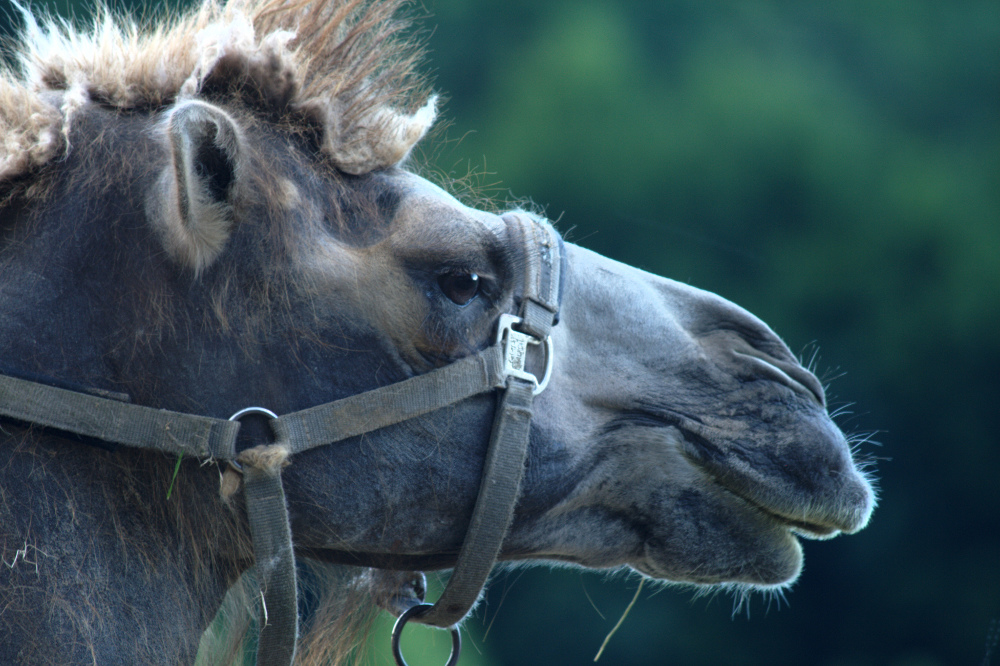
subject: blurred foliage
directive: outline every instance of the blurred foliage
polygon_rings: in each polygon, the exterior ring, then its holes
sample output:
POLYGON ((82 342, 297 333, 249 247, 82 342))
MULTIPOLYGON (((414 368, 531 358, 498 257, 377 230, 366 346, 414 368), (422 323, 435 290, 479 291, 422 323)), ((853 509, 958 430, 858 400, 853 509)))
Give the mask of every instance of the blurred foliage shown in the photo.
MULTIPOLYGON (((826 543, 806 543, 806 571, 785 602, 751 600, 749 621, 724 595, 706 602, 669 590, 643 596, 602 659, 612 664, 976 664, 984 661, 988 623, 1000 613, 1000 335, 1000 4, 985 1, 907 2, 562 0, 549 2, 435 0, 431 43, 439 88, 450 94, 448 136, 457 140, 436 153, 437 165, 458 177, 477 169, 482 181, 541 204, 569 238, 622 261, 720 293, 758 314, 808 359, 815 353, 846 432, 872 433, 882 446, 864 445, 861 451, 878 457, 882 502, 866 532, 826 543)), ((630 598, 636 581, 601 583, 595 575, 534 569, 497 580, 481 615, 492 628, 484 646, 504 664, 589 662, 630 598)))
MULTIPOLYGON (((668 588, 644 593, 600 661, 607 664, 817 664, 828 666, 988 664, 986 637, 991 620, 1000 617, 1000 248, 1000 4, 994 0, 748 1, 693 0, 425 0, 431 63, 450 124, 424 152, 433 169, 452 178, 472 177, 499 198, 532 197, 570 239, 625 262, 720 293, 761 316, 808 360, 815 354, 845 431, 876 434, 861 452, 878 457, 882 501, 869 528, 855 536, 806 545, 806 572, 786 598, 754 598, 737 614, 725 593, 703 599, 668 588)), ((485 664, 589 663, 635 591, 636 578, 602 576, 566 569, 519 569, 499 575, 468 630, 485 664)), ((50 2, 60 13, 85 12, 90 0, 50 2)))

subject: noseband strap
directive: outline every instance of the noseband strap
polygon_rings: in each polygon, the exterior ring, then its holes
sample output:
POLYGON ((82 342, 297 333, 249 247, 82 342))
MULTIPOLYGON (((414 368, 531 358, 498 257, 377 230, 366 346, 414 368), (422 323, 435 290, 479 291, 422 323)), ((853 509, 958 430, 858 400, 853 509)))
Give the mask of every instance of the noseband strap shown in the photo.
POLYGON ((510 527, 523 478, 534 395, 543 389, 552 365, 550 331, 557 320, 560 294, 561 240, 550 224, 521 213, 505 217, 508 233, 517 236, 524 255, 525 278, 518 316, 503 315, 495 345, 424 375, 270 420, 276 443, 236 453, 239 420, 226 420, 151 408, 0 374, 0 416, 122 445, 189 456, 236 462, 242 466, 246 499, 261 592, 260 635, 257 666, 290 664, 294 658, 297 622, 294 552, 280 473, 289 456, 415 418, 485 392, 500 388, 496 411, 476 505, 450 581, 438 602, 408 616, 409 620, 439 627, 455 627, 477 602, 510 527), (525 370, 526 347, 540 344, 548 355, 546 376, 538 379, 525 370))

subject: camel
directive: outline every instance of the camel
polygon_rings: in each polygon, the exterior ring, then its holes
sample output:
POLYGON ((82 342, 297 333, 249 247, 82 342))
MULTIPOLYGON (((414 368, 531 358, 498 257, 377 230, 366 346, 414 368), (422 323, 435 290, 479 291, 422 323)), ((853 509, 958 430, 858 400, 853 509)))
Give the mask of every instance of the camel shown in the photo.
POLYGON ((412 170, 411 151, 433 125, 438 109, 397 1, 206 0, 188 11, 142 26, 104 11, 85 29, 20 10, 24 23, 13 66, 0 73, 0 422, 0 662, 12 664, 190 664, 224 597, 253 571, 258 579, 244 603, 281 656, 271 663, 317 663, 352 646, 351 605, 380 604, 411 620, 454 628, 471 609, 494 561, 551 561, 598 569, 626 567, 656 580, 768 590, 790 585, 803 568, 800 538, 823 539, 865 528, 876 502, 871 477, 827 412, 824 387, 764 322, 717 295, 615 262, 562 239, 549 222, 533 211, 471 208, 412 170), (358 573, 333 581, 298 628, 295 581, 305 566, 358 573), (418 571, 449 569, 468 583, 451 604, 426 605, 418 571), (411 392, 434 396, 415 408, 411 392))

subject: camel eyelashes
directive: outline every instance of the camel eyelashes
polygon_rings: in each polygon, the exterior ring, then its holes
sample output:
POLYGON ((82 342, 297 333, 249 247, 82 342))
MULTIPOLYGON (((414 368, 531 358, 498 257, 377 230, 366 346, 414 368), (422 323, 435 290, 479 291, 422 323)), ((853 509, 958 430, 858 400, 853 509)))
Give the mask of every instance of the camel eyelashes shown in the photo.
POLYGON ((480 279, 478 274, 466 272, 449 272, 438 277, 438 284, 443 294, 454 303, 460 306, 464 306, 470 303, 478 294, 480 290, 480 279))

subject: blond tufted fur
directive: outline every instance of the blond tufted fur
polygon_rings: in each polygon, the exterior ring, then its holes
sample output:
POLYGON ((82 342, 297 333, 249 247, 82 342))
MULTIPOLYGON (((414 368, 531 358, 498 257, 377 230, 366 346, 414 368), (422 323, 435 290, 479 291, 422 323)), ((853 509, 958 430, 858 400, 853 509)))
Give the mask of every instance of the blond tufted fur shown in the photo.
POLYGON ((409 40, 399 38, 409 22, 395 17, 403 0, 374 4, 360 0, 338 0, 314 3, 303 0, 204 0, 199 7, 146 28, 101 8, 92 26, 81 30, 57 19, 38 19, 18 4, 26 24, 24 38, 17 51, 18 68, 0 70, 0 179, 16 177, 70 150, 69 133, 75 111, 90 102, 126 109, 153 109, 206 94, 231 94, 268 112, 295 116, 318 125, 322 132, 322 149, 340 170, 357 175, 401 162, 432 125, 436 114, 436 98, 429 95, 414 66, 420 55, 409 40))

